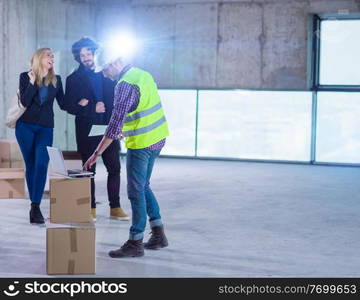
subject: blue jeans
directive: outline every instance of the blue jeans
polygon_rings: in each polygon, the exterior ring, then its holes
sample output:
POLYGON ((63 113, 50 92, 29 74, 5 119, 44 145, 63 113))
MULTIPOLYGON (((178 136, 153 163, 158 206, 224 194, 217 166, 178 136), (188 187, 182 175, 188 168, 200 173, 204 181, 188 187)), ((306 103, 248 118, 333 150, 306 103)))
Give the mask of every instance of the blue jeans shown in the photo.
POLYGON ((50 128, 35 124, 27 123, 20 121, 18 121, 16 125, 15 134, 25 162, 26 170, 26 180, 29 192, 29 197, 32 202, 40 204, 44 190, 46 181, 49 158, 47 151, 46 146, 52 146, 53 140, 53 128, 50 128))
POLYGON ((146 225, 146 219, 148 214, 151 227, 162 225, 159 206, 155 196, 150 187, 150 179, 155 161, 155 160, 159 155, 161 150, 135 149, 127 149, 127 160, 126 164, 127 170, 127 179, 128 183, 127 187, 128 191, 128 196, 131 203, 132 211, 132 225, 130 229, 130 233, 129 240, 138 240, 143 238, 144 232, 146 225))

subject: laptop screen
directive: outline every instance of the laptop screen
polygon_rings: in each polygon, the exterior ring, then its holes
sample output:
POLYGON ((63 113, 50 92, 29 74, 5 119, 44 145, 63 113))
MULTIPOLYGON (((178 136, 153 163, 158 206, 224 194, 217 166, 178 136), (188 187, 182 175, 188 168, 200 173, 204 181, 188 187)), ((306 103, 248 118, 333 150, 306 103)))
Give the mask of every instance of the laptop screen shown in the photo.
POLYGON ((47 145, 48 155, 49 153, 50 162, 52 170, 54 173, 58 173, 64 175, 68 175, 67 169, 66 169, 62 153, 59 149, 52 147, 48 147, 47 145))

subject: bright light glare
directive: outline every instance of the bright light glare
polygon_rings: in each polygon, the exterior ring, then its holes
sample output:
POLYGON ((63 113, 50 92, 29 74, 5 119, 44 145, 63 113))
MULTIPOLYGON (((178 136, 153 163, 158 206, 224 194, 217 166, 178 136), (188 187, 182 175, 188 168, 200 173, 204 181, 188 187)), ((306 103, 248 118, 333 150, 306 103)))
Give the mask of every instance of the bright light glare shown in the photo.
POLYGON ((124 32, 124 33, 117 34, 112 36, 106 44, 107 60, 111 60, 115 59, 119 57, 126 59, 130 59, 135 53, 139 46, 139 42, 132 34, 124 32))

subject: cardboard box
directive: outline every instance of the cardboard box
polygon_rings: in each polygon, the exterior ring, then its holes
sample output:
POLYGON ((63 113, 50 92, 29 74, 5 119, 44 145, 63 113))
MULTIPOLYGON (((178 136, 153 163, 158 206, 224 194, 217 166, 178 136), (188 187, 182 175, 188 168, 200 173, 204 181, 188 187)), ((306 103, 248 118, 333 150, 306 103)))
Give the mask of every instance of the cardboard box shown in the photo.
POLYGON ((20 168, 0 168, 0 198, 4 199, 15 198, 25 198, 25 188, 24 173, 24 169, 20 168))
POLYGON ((88 222, 92 222, 91 211, 91 195, 90 178, 87 177, 83 178, 54 178, 50 179, 50 222, 55 223, 88 222))
POLYGON ((85 227, 51 228, 47 228, 47 274, 95 274, 96 268, 96 249, 95 242, 96 238, 95 229, 93 225, 85 227))
POLYGON ((13 140, 0 140, 0 168, 24 168, 24 164, 22 155, 18 144, 17 141, 13 140))
MULTIPOLYGON (((65 158, 65 167, 68 169, 82 169, 83 165, 81 160, 66 160, 65 158)), ((50 179, 52 176, 53 178, 55 173, 53 173, 51 166, 51 164, 49 164, 48 172, 47 174, 47 178, 44 190, 44 193, 49 194, 50 190, 50 179)))

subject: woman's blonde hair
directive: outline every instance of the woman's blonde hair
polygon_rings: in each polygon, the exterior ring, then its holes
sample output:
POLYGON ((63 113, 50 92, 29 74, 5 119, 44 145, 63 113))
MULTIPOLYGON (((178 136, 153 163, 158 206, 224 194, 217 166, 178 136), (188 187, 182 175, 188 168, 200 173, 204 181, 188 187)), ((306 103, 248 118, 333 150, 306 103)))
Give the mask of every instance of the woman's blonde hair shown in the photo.
MULTIPOLYGON (((48 51, 52 51, 52 49, 50 48, 41 48, 37 50, 33 56, 30 61, 30 65, 32 70, 35 74, 36 78, 36 82, 39 88, 40 87, 42 86, 43 77, 42 79, 42 70, 41 61, 46 53, 48 51)), ((54 70, 53 66, 51 69, 49 69, 48 73, 45 78, 45 84, 47 87, 51 83, 56 88, 57 79, 54 70)))

